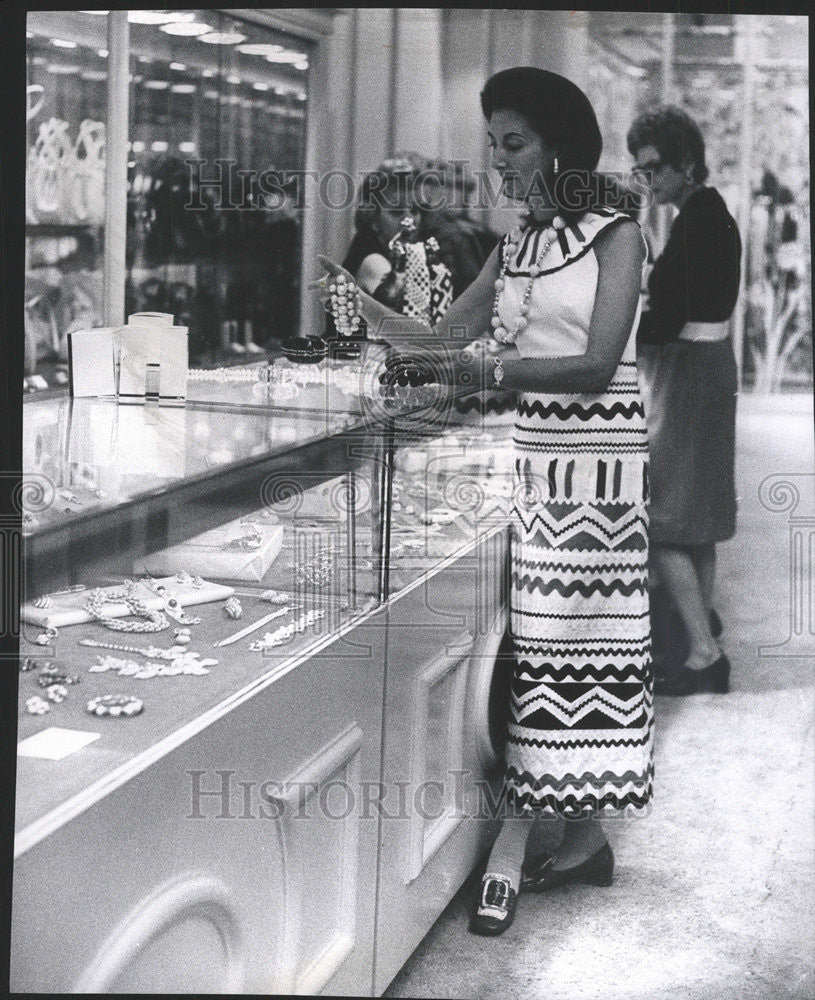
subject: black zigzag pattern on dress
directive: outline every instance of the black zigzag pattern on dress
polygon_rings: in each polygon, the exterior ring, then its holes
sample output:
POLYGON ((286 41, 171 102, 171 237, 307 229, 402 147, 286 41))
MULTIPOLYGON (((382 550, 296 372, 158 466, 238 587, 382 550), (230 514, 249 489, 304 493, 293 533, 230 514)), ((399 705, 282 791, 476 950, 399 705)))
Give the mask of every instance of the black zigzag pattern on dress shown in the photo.
MULTIPOLYGON (((587 532, 579 532, 578 534, 561 542, 557 545, 558 551, 581 552, 609 552, 609 546, 607 542, 587 532)), ((638 531, 631 534, 615 547, 615 551, 621 552, 632 551, 645 551, 647 547, 647 534, 643 531, 638 531)), ((553 548, 552 544, 540 531, 536 531, 535 537, 525 539, 526 544, 536 545, 542 548, 553 548)), ((521 520, 521 515, 516 511, 516 516, 521 520)))
POLYGON ((570 681, 604 683, 613 679, 619 682, 627 682, 633 677, 640 681, 651 669, 651 663, 636 663, 632 662, 620 665, 608 663, 589 663, 578 667, 570 663, 557 666, 550 663, 536 665, 522 659, 517 661, 517 672, 524 678, 539 682, 543 680, 553 683, 562 683, 570 681))
POLYGON ((600 641, 629 643, 629 647, 612 645, 599 647, 584 645, 575 645, 572 639, 544 640, 515 636, 513 643, 515 654, 563 656, 622 656, 645 655, 650 654, 651 647, 650 640, 644 640, 640 638, 628 640, 622 639, 608 639, 600 641), (553 642, 560 642, 571 643, 566 648, 558 649, 550 645, 553 642))
MULTIPOLYGON (((586 771, 580 775, 566 772, 557 776, 557 787, 562 789, 566 786, 572 786, 581 787, 587 783, 607 785, 618 788, 630 783, 645 784, 652 779, 654 771, 653 764, 649 764, 645 771, 641 773, 629 770, 621 774, 608 770, 601 773, 586 771)), ((533 787, 543 787, 546 782, 551 786, 553 777, 535 780, 529 772, 525 771, 518 775, 519 784, 528 784, 533 787)))
MULTIPOLYGON (((646 531, 648 527, 648 517, 640 513, 628 520, 619 528, 615 530, 609 528, 601 522, 592 517, 587 513, 578 519, 572 521, 564 527, 559 529, 548 523, 539 513, 534 512, 526 531, 531 532, 536 522, 540 524, 544 530, 556 537, 570 532, 583 523, 591 524, 611 541, 617 536, 630 530, 632 526, 640 526, 646 531)), ((542 541, 543 547, 550 548, 552 544, 544 537, 542 541)), ((526 538, 526 542, 535 544, 535 539, 526 538)), ((629 513, 633 505, 629 504, 625 513, 629 513)), ((588 504, 575 505, 591 509, 588 504)), ((513 508, 521 512, 516 504, 513 508)), ((602 509, 598 509, 598 513, 603 513, 602 509)), ((567 517, 570 511, 564 511, 567 517)))
POLYGON ((520 737, 514 736, 510 738, 514 745, 526 746, 549 750, 587 748, 614 748, 644 746, 650 742, 651 736, 650 729, 637 738, 637 736, 602 739, 578 738, 557 739, 556 737, 548 738, 520 737))
POLYGON ((645 578, 636 579, 626 583, 620 580, 593 580, 589 585, 577 579, 567 584, 557 578, 551 578, 545 582, 528 574, 519 575, 516 570, 512 572, 512 585, 517 589, 532 593, 537 591, 544 597, 556 592, 563 597, 570 597, 577 593, 587 598, 599 594, 607 598, 616 593, 628 597, 636 593, 644 594, 648 588, 645 578))
POLYGON ((552 813, 559 816, 582 816, 604 811, 613 812, 621 812, 627 809, 634 811, 644 810, 652 796, 652 788, 648 788, 641 794, 632 791, 620 796, 611 792, 601 796, 588 794, 579 798, 573 795, 561 797, 555 794, 547 794, 538 798, 528 793, 519 793, 510 785, 508 789, 507 802, 517 808, 528 808, 552 813))
POLYGON ((536 560, 520 558, 517 563, 523 567, 532 570, 552 570, 565 572, 586 573, 621 572, 628 570, 642 571, 644 563, 623 562, 593 565, 554 561, 536 560))
POLYGON ((562 420, 573 416, 585 422, 593 417, 599 416, 609 420, 617 416, 630 418, 636 415, 644 417, 644 409, 641 401, 626 403, 620 401, 608 406, 599 403, 595 403, 585 406, 577 401, 565 406, 555 401, 550 402, 545 405, 538 399, 532 399, 522 396, 518 403, 518 416, 536 416, 542 419, 557 415, 562 420))

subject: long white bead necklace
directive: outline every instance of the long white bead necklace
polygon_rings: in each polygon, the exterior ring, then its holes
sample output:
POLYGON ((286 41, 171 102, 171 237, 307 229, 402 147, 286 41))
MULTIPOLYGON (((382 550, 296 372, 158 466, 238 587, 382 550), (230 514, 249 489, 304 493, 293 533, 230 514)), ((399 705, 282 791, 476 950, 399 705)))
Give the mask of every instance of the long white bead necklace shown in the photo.
POLYGON ((529 270, 530 275, 523 295, 517 319, 511 324, 504 325, 500 319, 499 306, 501 295, 505 287, 505 280, 510 262, 515 258, 524 235, 530 227, 530 216, 526 215, 514 230, 509 233, 504 243, 500 276, 495 281, 495 295, 491 322, 493 339, 502 344, 512 344, 528 324, 529 305, 532 292, 534 279, 542 272, 542 261, 557 237, 557 231, 565 228, 566 224, 564 219, 558 215, 553 218, 551 225, 544 229, 542 234, 543 246, 529 270))

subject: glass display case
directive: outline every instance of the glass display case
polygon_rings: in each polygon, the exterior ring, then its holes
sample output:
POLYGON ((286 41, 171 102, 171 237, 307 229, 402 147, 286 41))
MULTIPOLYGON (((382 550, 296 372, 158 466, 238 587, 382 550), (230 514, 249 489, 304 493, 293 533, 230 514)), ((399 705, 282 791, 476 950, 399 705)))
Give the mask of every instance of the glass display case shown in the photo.
POLYGON ((194 380, 185 406, 129 405, 110 399, 30 398, 24 406, 24 600, 20 663, 12 982, 20 990, 103 992, 179 991, 368 994, 380 993, 470 870, 490 831, 483 817, 457 818, 447 791, 437 816, 410 811, 408 823, 388 824, 369 796, 390 798, 399 782, 422 785, 452 770, 469 775, 458 790, 467 796, 497 761, 489 736, 488 708, 493 664, 504 621, 505 522, 502 455, 512 430, 511 405, 504 396, 457 398, 436 386, 380 395, 375 345, 357 362, 275 366, 253 381, 194 380), (178 968, 179 940, 191 960, 178 968))

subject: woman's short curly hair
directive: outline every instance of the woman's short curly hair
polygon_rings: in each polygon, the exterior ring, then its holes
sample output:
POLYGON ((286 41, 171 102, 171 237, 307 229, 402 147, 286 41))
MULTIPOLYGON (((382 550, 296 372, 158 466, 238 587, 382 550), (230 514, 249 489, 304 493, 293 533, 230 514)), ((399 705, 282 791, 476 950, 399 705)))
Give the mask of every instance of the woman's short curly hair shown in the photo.
POLYGON ((386 165, 370 172, 365 175, 358 191, 354 221, 357 232, 364 233, 369 235, 373 233, 373 225, 381 209, 411 204, 414 199, 414 190, 417 171, 415 167, 406 161, 386 161, 386 165))
POLYGON ((652 110, 644 112, 635 119, 627 134, 627 147, 633 157, 640 148, 650 145, 655 147, 663 161, 678 171, 683 170, 686 161, 693 162, 693 180, 697 183, 703 183, 709 174, 705 161, 705 144, 699 127, 687 113, 675 106, 662 106, 652 110))

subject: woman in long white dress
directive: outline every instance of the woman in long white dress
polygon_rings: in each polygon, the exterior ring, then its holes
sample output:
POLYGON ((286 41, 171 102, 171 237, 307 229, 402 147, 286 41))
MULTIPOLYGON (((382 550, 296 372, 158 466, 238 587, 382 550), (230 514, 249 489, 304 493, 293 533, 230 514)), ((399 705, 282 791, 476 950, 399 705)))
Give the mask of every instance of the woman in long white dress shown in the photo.
POLYGON ((614 858, 599 818, 646 811, 652 792, 653 702, 647 584, 647 435, 636 376, 635 343, 645 246, 637 223, 603 204, 594 173, 602 145, 595 115, 583 92, 565 78, 540 69, 521 67, 497 73, 480 94, 494 166, 501 175, 504 194, 525 206, 521 224, 501 241, 477 278, 434 329, 395 316, 368 296, 349 289, 350 275, 322 256, 331 301, 357 301, 370 331, 382 330, 392 345, 431 358, 448 382, 518 390, 512 535, 511 629, 515 656, 505 782, 507 813, 487 864, 470 930, 499 935, 513 922, 518 891, 540 891, 570 882, 611 884, 614 858), (565 836, 555 856, 541 859, 521 878, 530 820, 538 815, 567 818, 565 836), (461 328, 474 345, 462 354, 461 328))

